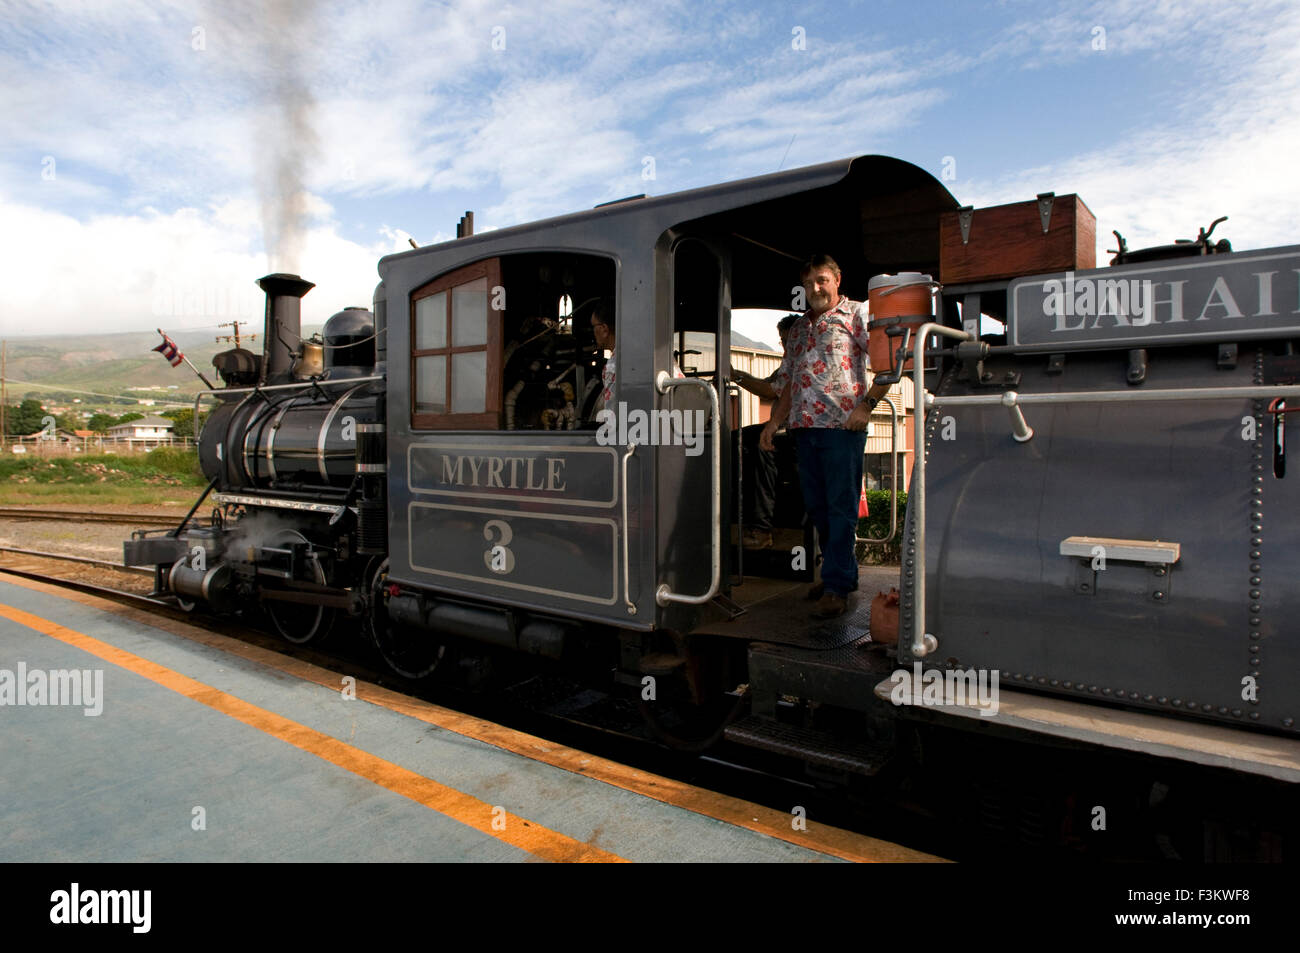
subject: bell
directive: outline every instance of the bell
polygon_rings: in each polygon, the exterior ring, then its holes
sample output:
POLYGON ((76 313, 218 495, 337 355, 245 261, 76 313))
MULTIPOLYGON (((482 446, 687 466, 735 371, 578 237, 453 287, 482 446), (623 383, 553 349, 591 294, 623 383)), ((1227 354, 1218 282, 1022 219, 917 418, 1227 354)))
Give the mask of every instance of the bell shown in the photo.
POLYGON ((294 379, 301 380, 322 376, 324 369, 324 348, 316 335, 311 340, 303 341, 293 368, 294 379))

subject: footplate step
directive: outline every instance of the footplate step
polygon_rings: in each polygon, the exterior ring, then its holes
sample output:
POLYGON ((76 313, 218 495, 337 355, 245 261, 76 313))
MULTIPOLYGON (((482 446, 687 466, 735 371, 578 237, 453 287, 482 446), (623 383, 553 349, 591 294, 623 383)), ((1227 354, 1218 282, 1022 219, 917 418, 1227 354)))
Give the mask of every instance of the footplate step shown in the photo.
POLYGON ((758 716, 750 716, 726 727, 725 738, 732 742, 803 760, 816 765, 867 776, 875 775, 884 765, 888 757, 886 752, 874 750, 865 746, 846 743, 818 730, 795 727, 758 716))

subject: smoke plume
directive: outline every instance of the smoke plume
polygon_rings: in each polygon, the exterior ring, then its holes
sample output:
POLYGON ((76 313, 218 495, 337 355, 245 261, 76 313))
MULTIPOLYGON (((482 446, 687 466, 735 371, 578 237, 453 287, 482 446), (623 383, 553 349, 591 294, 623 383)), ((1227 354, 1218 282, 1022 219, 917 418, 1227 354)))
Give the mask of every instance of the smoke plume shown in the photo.
POLYGON ((309 82, 308 55, 313 37, 314 3, 272 0, 261 6, 263 23, 258 33, 267 66, 262 78, 264 108, 257 143, 259 176, 258 183, 262 212, 264 241, 272 271, 298 273, 305 239, 308 213, 305 181, 309 165, 319 153, 319 143, 313 124, 316 103, 309 82))
POLYGON ((209 2, 207 12, 219 33, 209 48, 220 49, 227 65, 237 73, 250 94, 256 120, 252 131, 257 193, 260 201, 264 243, 271 271, 298 273, 305 242, 309 208, 306 185, 311 166, 319 153, 319 140, 314 126, 316 106, 311 80, 322 65, 311 55, 322 47, 316 0, 226 0, 219 4, 209 2))

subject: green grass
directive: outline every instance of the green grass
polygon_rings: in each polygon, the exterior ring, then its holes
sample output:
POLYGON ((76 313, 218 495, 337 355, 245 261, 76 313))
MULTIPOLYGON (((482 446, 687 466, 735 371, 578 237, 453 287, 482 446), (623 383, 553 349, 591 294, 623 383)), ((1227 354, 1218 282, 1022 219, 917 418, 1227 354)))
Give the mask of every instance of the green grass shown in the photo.
POLYGON ((40 456, 36 454, 6 455, 0 462, 0 504, 37 503, 190 503, 207 483, 198 467, 197 452, 163 447, 150 453, 82 456, 78 455, 40 456))

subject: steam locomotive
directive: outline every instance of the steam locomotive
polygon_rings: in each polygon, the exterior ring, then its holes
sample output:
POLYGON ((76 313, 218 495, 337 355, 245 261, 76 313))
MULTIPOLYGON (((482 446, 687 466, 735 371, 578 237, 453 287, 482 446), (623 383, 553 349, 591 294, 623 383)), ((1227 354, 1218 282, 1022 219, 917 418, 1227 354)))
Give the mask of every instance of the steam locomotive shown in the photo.
MULTIPOLYGON (((873 778, 895 759, 921 760, 919 738, 1003 737, 1061 752, 1123 753, 1145 763, 1290 787, 1300 778, 1299 639, 1286 621, 1300 616, 1300 551, 1285 528, 1300 502, 1297 475, 1286 473, 1286 402, 1300 399, 1300 245, 1242 252, 1208 236, 1151 249, 1120 248, 1109 268, 1095 268, 1095 220, 1075 195, 983 209, 964 208, 926 171, 894 158, 866 156, 658 197, 638 196, 556 218, 383 257, 372 308, 338 312, 315 342, 301 339, 300 299, 313 285, 293 275, 268 275, 264 354, 235 349, 214 360, 223 381, 199 439, 216 519, 211 527, 142 533, 125 544, 125 563, 156 567, 159 591, 228 612, 261 604, 286 640, 308 643, 351 616, 396 673, 416 679, 504 653, 534 657, 636 701, 658 739, 681 748, 739 745, 822 777, 873 778), (743 548, 745 479, 729 365, 732 308, 789 308, 803 260, 827 251, 844 267, 843 294, 880 304, 866 284, 874 275, 913 275, 928 288, 921 305, 871 323, 879 379, 915 381, 914 452, 897 449, 890 462, 911 472, 895 610, 863 592, 840 620, 812 620, 802 594, 816 570, 812 537, 798 524, 797 488, 779 559, 743 548), (617 373, 609 406, 652 423, 614 444, 595 425, 603 359, 588 319, 601 306, 617 317, 617 373), (997 709, 950 691, 976 675, 998 683, 997 709), (678 411, 707 425, 694 455, 679 441, 678 411), (896 646, 871 634, 897 628, 896 646)), ((887 403, 880 408, 896 440, 907 425, 887 403)))

